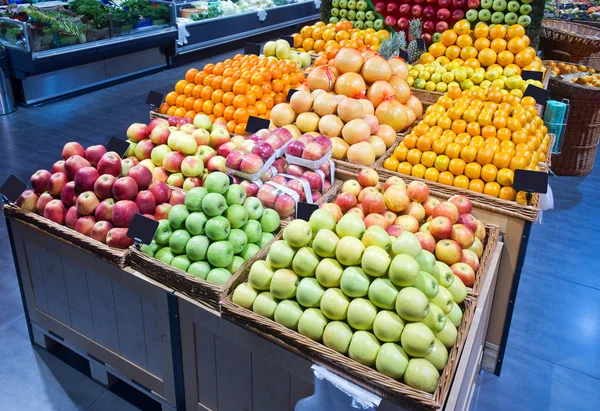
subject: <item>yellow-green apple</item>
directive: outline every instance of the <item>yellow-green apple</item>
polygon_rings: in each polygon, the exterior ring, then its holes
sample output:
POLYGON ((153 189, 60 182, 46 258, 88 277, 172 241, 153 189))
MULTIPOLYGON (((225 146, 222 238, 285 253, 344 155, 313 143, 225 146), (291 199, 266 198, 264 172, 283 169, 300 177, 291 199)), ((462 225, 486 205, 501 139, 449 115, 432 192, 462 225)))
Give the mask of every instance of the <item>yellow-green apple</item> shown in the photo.
POLYGON ((64 224, 66 215, 67 214, 67 210, 61 200, 50 200, 45 206, 43 210, 43 216, 48 219, 59 224, 64 224))
POLYGON ((446 321, 443 329, 435 334, 435 337, 448 349, 452 347, 456 341, 457 335, 457 329, 451 321, 446 321))
POLYGON ((396 312, 404 319, 410 321, 420 321, 426 317, 429 312, 429 301, 426 295, 418 289, 414 287, 405 287, 400 290, 397 296, 395 303, 396 312))
POLYGON ((41 215, 44 215, 44 210, 47 204, 55 198, 48 192, 44 192, 46 193, 41 194, 38 199, 36 205, 37 213, 41 215))
POLYGON ((418 276, 420 268, 418 263, 412 256, 405 254, 398 254, 393 258, 388 271, 389 278, 394 285, 401 287, 408 287, 414 284, 418 276))
MULTIPOLYGON (((192 261, 202 261, 206 259, 207 253, 210 242, 207 236, 201 235, 195 235, 189 239, 185 245, 185 252, 188 258, 192 261)), ((175 233, 174 233, 168 238, 170 239, 175 233)))
POLYGON ((182 131, 176 130, 172 130, 171 128, 171 132, 167 140, 167 144, 171 150, 176 151, 177 151, 177 143, 180 138, 186 136, 186 133, 182 131))
POLYGON ((346 267, 343 272, 340 281, 340 289, 348 296, 354 298, 363 297, 367 295, 370 284, 370 279, 360 267, 346 267))
POLYGON ((445 314, 449 314, 453 307, 454 302, 452 294, 444 287, 440 285, 439 290, 437 296, 431 299, 430 303, 435 305, 442 309, 445 314))
POLYGON ((116 177, 121 176, 127 176, 127 174, 132 167, 140 163, 138 159, 134 157, 131 157, 121 160, 121 171, 119 175, 116 177))
POLYGON ((321 299, 320 308, 321 312, 330 320, 345 320, 346 318, 349 304, 349 300, 339 288, 328 288, 324 293, 321 299))
POLYGON ((76 155, 81 156, 79 157, 84 157, 85 153, 85 151, 81 145, 82 144, 80 144, 76 142, 69 142, 64 145, 62 152, 62 158, 66 161, 67 159, 76 155))
POLYGON ((419 232, 425 232, 430 233, 430 230, 429 230, 432 219, 433 220, 430 215, 430 217, 428 217, 428 221, 421 225, 419 232))
POLYGON ((384 198, 386 207, 390 210, 394 212, 401 212, 407 209, 411 201, 407 190, 402 188, 398 185, 393 185, 387 189, 384 193, 384 198))
POLYGON ((189 134, 181 135, 177 138, 176 145, 176 150, 185 156, 189 156, 195 154, 198 148, 198 144, 193 136, 189 134))
POLYGON ((52 174, 46 170, 38 170, 31 176, 30 181, 31 186, 34 192, 39 195, 46 191, 48 188, 48 181, 52 174))
POLYGON ((370 300, 362 298, 356 298, 351 301, 348 308, 347 321, 350 326, 357 330, 370 330, 373 328, 373 324, 377 314, 377 309, 370 300))
POLYGON ((433 348, 431 353, 423 358, 428 361, 440 372, 442 371, 448 359, 448 350, 440 340, 436 338, 434 344, 433 348))
POLYGON ((317 234, 319 230, 323 229, 334 230, 336 224, 333 216, 331 212, 325 209, 319 209, 314 211, 311 215, 309 219, 309 223, 312 229, 313 233, 317 234))
POLYGON ((366 228, 368 228, 374 226, 378 226, 385 229, 388 225, 388 223, 385 219, 381 214, 374 213, 367 215, 364 219, 364 223, 366 228))
POLYGON ((342 192, 337 196, 335 200, 335 204, 339 207, 342 212, 344 213, 353 207, 357 205, 357 199, 355 195, 349 192, 342 192))
POLYGON ((316 279, 312 277, 307 277, 302 279, 299 283, 297 287, 296 294, 296 299, 302 306, 307 307, 320 307, 321 300, 324 290, 316 279))
POLYGON ((466 196, 462 195, 456 195, 449 198, 448 201, 456 206, 458 210, 460 215, 465 214, 471 213, 472 209, 472 204, 471 202, 466 196))
POLYGON ((66 172, 65 169, 65 161, 63 160, 59 160, 54 163, 50 171, 51 173, 62 172, 66 172))
POLYGON ((425 218, 425 212, 424 208, 421 203, 415 202, 413 200, 409 206, 404 212, 405 214, 413 216, 418 222, 422 222, 425 218))
POLYGON ((483 245, 480 239, 476 237, 475 237, 474 241, 471 247, 469 247, 469 250, 473 251, 477 256, 480 259, 483 254, 483 250, 484 251, 483 245))
POLYGON ((429 195, 429 187, 424 183, 420 181, 412 181, 407 187, 408 194, 411 200, 419 203, 423 203, 428 199, 429 195))
POLYGON ((65 217, 65 225, 70 228, 75 229, 75 228, 77 221, 81 216, 77 211, 77 210, 76 206, 71 206, 68 210, 65 217))
POLYGON ((315 341, 321 341, 323 334, 325 328, 328 322, 327 318, 325 317, 319 309, 313 308, 309 308, 304 311, 299 320, 298 325, 298 332, 303 335, 315 341))
POLYGON ((418 232, 419 228, 419 223, 416 218, 411 215, 401 215, 396 218, 395 224, 404 227, 405 230, 414 234, 418 232))
POLYGON ((341 208, 336 204, 332 203, 325 203, 320 206, 321 209, 324 209, 329 211, 333 215, 335 223, 337 224, 342 217, 343 215, 341 208))
POLYGON ((168 141, 171 131, 167 126, 163 126, 161 125, 156 127, 151 131, 150 136, 150 140, 153 144, 157 145, 166 145, 168 141))
POLYGON ((462 249, 458 243, 453 240, 446 239, 438 241, 435 248, 435 255, 438 260, 445 263, 450 266, 461 261, 462 255, 462 249))
POLYGON ((198 150, 197 150, 196 154, 204 163, 207 167, 209 160, 210 160, 214 157, 217 156, 216 150, 209 146, 199 146, 198 150))
POLYGON ((292 261, 292 268, 295 273, 303 277, 314 276, 316 269, 320 263, 319 259, 311 247, 301 247, 296 253, 292 261))
POLYGON ((78 219, 75 226, 75 230, 82 234, 86 235, 87 237, 88 235, 89 237, 96 222, 95 217, 87 215, 89 216, 83 216, 78 219))
POLYGON ((385 229, 377 225, 373 225, 368 228, 363 235, 361 240, 366 247, 377 246, 385 250, 389 248, 391 244, 391 240, 390 236, 385 229))
POLYGON ((48 179, 47 184, 47 189, 50 195, 56 196, 60 196, 63 189, 67 184, 69 180, 66 174, 61 172, 52 174, 48 179))
POLYGON ((430 362, 423 358, 414 358, 409 361, 404 374, 404 382, 410 386, 416 389, 430 393, 433 393, 436 389, 439 378, 439 372, 430 362))
POLYGON ((431 234, 435 239, 440 240, 447 239, 452 236, 453 226, 451 220, 444 216, 439 216, 432 219, 428 227, 431 234))
POLYGON ((485 225, 479 220, 477 220, 477 229, 474 233, 475 237, 476 237, 481 241, 483 242, 485 238, 486 233, 485 229, 485 225))
POLYGON ((375 187, 379 182, 379 177, 376 171, 372 169, 368 168, 363 168, 358 174, 358 183, 363 187, 375 187))
POLYGON ((434 276, 429 273, 425 271, 420 271, 416 281, 413 286, 418 289, 425 294, 428 299, 434 298, 438 294, 439 290, 439 286, 438 282, 434 276))
POLYGON ((272 319, 274 318, 274 314, 278 304, 278 302, 273 295, 269 292, 266 291, 259 294, 255 299, 253 303, 252 310, 256 313, 265 317, 272 319))
POLYGON ((342 217, 337 224, 336 229, 337 235, 341 238, 350 236, 358 239, 362 237, 366 229, 365 224, 358 215, 350 214, 342 217))
POLYGON ((149 187, 152 182, 152 172, 146 167, 142 165, 136 165, 129 169, 128 173, 128 177, 131 177, 136 183, 139 190, 145 190, 149 187))
POLYGON ((329 258, 325 258, 319 262, 315 270, 315 276, 317 280, 322 286, 327 287, 339 287, 341 279, 343 273, 343 269, 336 259, 329 258))
POLYGON ((127 130, 126 134, 129 140, 137 142, 141 141, 149 136, 150 131, 147 125, 140 123, 132 123, 127 130))
MULTIPOLYGON (((114 152, 107 152, 102 156, 97 165, 97 170, 100 175, 106 174, 110 174, 116 177, 118 177, 121 173, 122 168, 120 156, 114 152)), ((67 170, 67 165, 65 162, 65 167, 67 170)))
POLYGON ((312 237, 312 229, 309 223, 301 219, 297 219, 292 221, 288 224, 284 230, 283 234, 283 238, 290 246, 295 247, 304 247, 311 241, 312 237))
POLYGON ((376 306, 380 308, 387 309, 394 309, 396 298, 398 294, 398 290, 392 283, 390 280, 382 278, 377 278, 370 284, 368 292, 368 297, 371 302, 376 306))
POLYGON ((390 186, 397 185, 401 187, 402 188, 406 188, 406 186, 404 182, 401 177, 396 176, 392 176, 385 181, 384 187, 384 191, 388 189, 390 186))
POLYGON ((113 198, 107 198, 98 204, 95 210, 94 214, 97 221, 107 221, 112 222, 112 214, 115 203, 113 198))
POLYGON ((209 130, 212 124, 210 119, 207 115, 203 114, 198 114, 194 117, 193 121, 193 125, 197 128, 200 129, 209 130))
POLYGON ((373 332, 378 339, 384 342, 399 342, 405 323, 396 313, 387 310, 383 310, 378 312, 373 323, 373 332))
POLYGON ((436 206, 433 210, 432 214, 431 214, 434 219, 439 216, 443 216, 447 218, 454 224, 458 221, 459 214, 458 209, 453 203, 447 202, 442 202, 436 206))
POLYGON ((465 226, 461 224, 454 224, 452 229, 452 233, 450 238, 455 241, 464 249, 469 248, 473 244, 475 236, 471 230, 465 226))
POLYGON ((434 208, 441 202, 437 199, 432 197, 430 197, 422 204, 425 211, 426 218, 432 215, 434 208))
POLYGON ((261 217, 264 211, 263 206, 261 202, 258 198, 254 197, 247 197, 244 202, 244 207, 248 212, 248 219, 257 219, 261 217))
POLYGON ((394 240, 401 235, 403 231, 405 231, 404 227, 400 225, 393 224, 386 229, 386 231, 394 240))
MULTIPOLYGON (((138 165, 146 167, 152 174, 152 172, 156 167, 152 161, 152 160, 148 158, 141 161, 137 164, 135 165, 138 165)), ((127 170, 127 174, 129 171, 130 170, 127 170)), ((123 176, 123 171, 122 174, 123 176)))
POLYGON ((114 227, 110 222, 106 221, 97 221, 94 225, 91 231, 90 236, 92 238, 105 244, 107 240, 107 235, 109 231, 114 227))
POLYGON ((375 187, 364 187, 360 192, 357 197, 357 199, 359 203, 363 201, 364 197, 368 194, 380 193, 379 192, 375 187))
POLYGON ((405 325, 401 338, 401 343, 402 347, 407 354, 414 357, 424 357, 430 354, 434 345, 435 335, 426 325, 420 322, 413 322, 405 325))
POLYGON ((181 165, 184 159, 183 155, 176 151, 168 153, 164 156, 163 160, 163 164, 162 164, 166 171, 173 173, 179 172, 181 169, 181 165))
POLYGON ((358 196, 362 189, 361 185, 359 184, 357 180, 352 179, 345 181, 342 185, 341 192, 344 193, 349 193, 355 196, 356 197, 358 196))
POLYGON ((62 189, 61 193, 60 194, 61 201, 68 207, 74 205, 76 200, 77 194, 76 196, 75 189, 75 182, 71 181, 66 184, 62 189))
POLYGON ((297 285, 299 282, 299 278, 292 270, 286 269, 277 269, 273 274, 271 278, 270 289, 271 294, 276 298, 283 300, 295 297, 296 293, 297 285))
POLYGON ((347 210, 345 214, 351 214, 353 213, 357 215, 363 220, 364 220, 365 216, 364 212, 360 205, 360 204, 356 206, 351 208, 352 209, 347 210))
POLYGON ((336 249, 339 239, 336 234, 332 231, 327 229, 322 229, 317 232, 313 241, 312 246, 314 252, 321 257, 335 257, 335 253, 336 249))
POLYGON ((461 214, 458 219, 458 223, 464 225, 468 228, 474 233, 477 229, 477 218, 475 217, 471 214, 461 214))
POLYGON ((451 286, 454 280, 455 276, 450 267, 446 264, 440 261, 436 261, 436 269, 432 274, 437 280, 439 285, 447 288, 447 287, 451 286))
POLYGON ((457 303, 454 303, 451 312, 447 314, 448 319, 458 328, 461 322, 463 313, 462 312, 461 308, 459 307, 457 303))
POLYGON ((207 237, 213 241, 220 241, 225 240, 228 236, 231 229, 230 223, 225 217, 221 216, 216 216, 211 218, 206 222, 205 227, 205 233, 207 237))
POLYGON ((436 260, 434 255, 430 252, 426 250, 422 250, 415 259, 420 266, 420 270, 432 274, 436 268, 435 264, 436 260))
POLYGON ((20 208, 27 211, 33 212, 37 212, 37 204, 39 197, 33 190, 25 190, 19 197, 16 202, 16 205, 20 208))
POLYGON ((365 273, 374 277, 381 277, 387 274, 388 268, 391 262, 391 258, 385 249, 375 245, 371 245, 364 250, 361 261, 361 266, 365 273))
POLYGON ((336 257, 339 262, 347 266, 354 265, 358 265, 361 261, 362 257, 365 247, 363 243, 357 238, 348 236, 340 239, 337 245, 336 250, 336 257))
POLYGON ((192 136, 195 140, 198 146, 198 147, 205 146, 209 146, 210 142, 210 133, 205 129, 198 129, 194 131, 193 130, 192 136))
POLYGON ((474 272, 476 272, 479 268, 480 264, 479 259, 476 254, 472 250, 468 249, 463 249, 462 252, 461 263, 465 263, 471 267, 474 272))
POLYGON ((358 331, 354 333, 348 351, 349 356, 360 363, 371 367, 375 366, 376 359, 380 349, 380 344, 376 337, 371 333, 367 331, 358 331))
POLYGON ((279 268, 285 268, 290 267, 294 256, 295 252, 288 244, 286 241, 280 240, 272 244, 267 256, 267 261, 269 262, 270 266, 276 269, 279 268))
POLYGON ((126 157, 130 157, 135 158, 136 154, 136 151, 138 143, 128 140, 127 143, 128 143, 128 147, 123 155, 126 157))
POLYGON ((419 241, 415 234, 414 234, 405 230, 400 233, 400 234, 392 243, 392 255, 404 254, 409 255, 415 259, 422 249, 419 241))
MULTIPOLYGON (((224 195, 229 206, 236 205, 242 205, 247 197, 244 187, 239 184, 231 184, 228 188, 224 195)), ((268 212, 262 214, 264 218, 269 220, 272 226, 276 220, 279 227, 279 218, 277 214, 272 210, 268 210, 268 212)), ((268 231, 274 231, 277 227, 276 227, 268 231)))
POLYGON ((379 213, 383 212, 385 208, 385 204, 384 197, 381 193, 377 192, 372 193, 368 193, 362 198, 361 205, 365 213, 379 213))
POLYGON ((99 201, 93 191, 88 191, 83 193, 82 193, 77 197, 76 201, 77 211, 83 216, 94 214, 94 212, 99 204, 99 201))
MULTIPOLYGON (((202 211, 202 201, 207 194, 208 194, 208 190, 204 187, 196 187, 187 192, 184 203, 188 211, 202 211)), ((240 224, 232 228, 238 228, 245 223, 245 221, 240 224)), ((152 191, 153 186, 151 184, 150 190, 152 191)), ((155 187, 155 191, 159 189, 158 187, 155 187)), ((162 185, 160 188, 161 192, 163 188, 162 185)), ((241 215, 235 217, 243 217, 241 215)), ((164 187, 168 188, 165 184, 164 187)), ((247 220, 247 213, 246 218, 247 220)))
POLYGON ((289 300, 284 300, 279 303, 275 311, 274 316, 274 320, 279 323, 290 329, 297 330, 298 325, 300 317, 303 313, 303 309, 299 305, 297 302, 289 300))
POLYGON ((433 236, 428 232, 417 232, 415 235, 419 240, 421 244, 422 249, 427 251, 431 253, 433 253, 435 249, 436 242, 433 236))
MULTIPOLYGON (((222 215, 228 208, 225 198, 220 193, 210 192, 202 198, 202 209, 208 217, 213 217, 222 215)), ((174 196, 175 192, 173 192, 172 197, 174 196)))
POLYGON ((209 193, 216 193, 224 195, 227 191, 230 185, 229 182, 229 178, 226 174, 219 172, 215 173, 212 173, 207 176, 204 186, 205 186, 209 193))
POLYGON ((154 148, 156 147, 152 141, 148 140, 144 140, 136 144, 134 153, 136 158, 141 161, 147 159, 151 159, 151 155, 154 148))
POLYGON ((113 208, 112 213, 111 219, 113 224, 117 227, 129 227, 130 224, 135 214, 139 213, 139 210, 135 202, 128 200, 123 200, 116 202, 113 208))
POLYGON ((402 378, 409 363, 409 359, 404 350, 398 345, 391 342, 387 342, 382 345, 377 355, 376 364, 376 369, 381 373, 385 375, 398 380, 402 378))
POLYGON ((460 276, 456 274, 453 282, 447 289, 451 294, 453 298, 454 302, 460 304, 466 298, 467 292, 467 286, 472 286, 473 284, 466 281, 467 280, 463 281, 461 276, 463 276, 465 271, 468 272, 467 279, 474 282, 474 274, 471 278, 472 269, 471 269, 464 266, 458 267, 458 264, 462 265, 465 263, 458 263, 453 266, 453 271, 462 274, 460 276))
POLYGON ((258 295, 257 291, 253 288, 251 284, 247 283, 243 283, 237 286, 232 296, 232 301, 236 304, 241 306, 244 308, 251 310, 255 300, 258 295))
POLYGON ((352 339, 353 333, 350 327, 346 323, 339 321, 333 321, 328 323, 324 330, 322 338, 325 346, 343 354, 347 354, 350 343, 352 339))
POLYGON ((447 320, 445 313, 439 307, 434 304, 430 304, 430 310, 428 314, 421 322, 431 329, 433 333, 437 333, 443 330, 444 327, 447 320))

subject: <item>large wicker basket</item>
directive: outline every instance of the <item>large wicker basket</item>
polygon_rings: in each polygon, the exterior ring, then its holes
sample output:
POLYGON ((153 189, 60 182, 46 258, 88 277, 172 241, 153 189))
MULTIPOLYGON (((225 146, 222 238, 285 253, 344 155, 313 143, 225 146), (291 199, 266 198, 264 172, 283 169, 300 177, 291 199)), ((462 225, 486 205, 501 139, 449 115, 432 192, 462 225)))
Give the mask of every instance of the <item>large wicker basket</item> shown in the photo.
POLYGON ((593 67, 600 68, 600 56, 595 55, 600 52, 600 29, 587 25, 561 20, 543 20, 542 26, 541 49, 543 50, 545 58, 585 64, 593 67))

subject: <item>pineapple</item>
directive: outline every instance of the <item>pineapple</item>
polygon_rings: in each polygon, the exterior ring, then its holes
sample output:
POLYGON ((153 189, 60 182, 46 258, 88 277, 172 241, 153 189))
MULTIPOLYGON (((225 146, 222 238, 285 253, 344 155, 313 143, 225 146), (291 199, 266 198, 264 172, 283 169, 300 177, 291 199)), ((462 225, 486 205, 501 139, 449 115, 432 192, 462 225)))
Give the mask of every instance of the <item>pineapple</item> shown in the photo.
POLYGON ((393 57, 397 57, 399 54, 399 49, 406 49, 406 42, 405 33, 403 32, 398 33, 392 32, 389 38, 381 43, 378 53, 387 60, 393 57))
POLYGON ((412 19, 409 23, 409 30, 408 28, 409 38, 410 42, 408 46, 407 52, 409 56, 409 62, 412 63, 418 60, 423 51, 418 48, 416 40, 417 39, 421 38, 421 32, 422 24, 421 19, 412 19))

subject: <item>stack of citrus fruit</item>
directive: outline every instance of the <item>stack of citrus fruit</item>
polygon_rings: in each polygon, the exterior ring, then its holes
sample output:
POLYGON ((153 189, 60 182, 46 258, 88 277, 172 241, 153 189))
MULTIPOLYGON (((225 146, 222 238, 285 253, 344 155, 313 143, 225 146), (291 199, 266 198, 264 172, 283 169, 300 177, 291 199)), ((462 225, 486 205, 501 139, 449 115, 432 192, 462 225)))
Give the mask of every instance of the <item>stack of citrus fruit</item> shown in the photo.
POLYGON ((567 76, 560 78, 580 85, 592 87, 600 87, 600 74, 593 68, 578 64, 573 64, 562 62, 558 62, 550 60, 547 63, 551 70, 551 74, 554 76, 567 76))
POLYGON ((298 86, 305 80, 304 74, 297 70, 296 63, 290 60, 278 60, 274 58, 260 58, 255 55, 238 55, 217 64, 206 64, 201 71, 193 68, 187 71, 184 80, 179 80, 175 85, 175 90, 166 95, 165 102, 158 110, 162 114, 193 119, 196 114, 204 113, 208 115, 212 122, 225 122, 230 133, 244 134, 249 115, 268 119, 273 106, 285 101, 289 90, 298 86))
POLYGON ((550 139, 543 121, 538 115, 533 97, 519 98, 495 86, 490 87, 487 91, 480 88, 462 91, 454 86, 434 104, 428 107, 423 118, 400 143, 391 156, 384 161, 384 168, 417 177, 478 192, 508 200, 526 203, 525 194, 516 192, 512 186, 515 169, 540 170, 538 163, 545 161, 550 139))
POLYGON ((471 32, 469 23, 464 19, 455 24, 453 28, 442 32, 440 41, 432 44, 427 52, 421 55, 419 64, 412 67, 408 82, 417 88, 443 92, 454 82, 464 90, 479 84, 482 88, 488 88, 493 84, 501 88, 516 90, 513 94, 520 97, 528 84, 520 76, 522 70, 545 71, 541 59, 536 56, 535 49, 529 46, 530 41, 522 25, 515 24, 507 28, 502 25, 495 25, 490 28, 486 23, 480 23, 471 32))

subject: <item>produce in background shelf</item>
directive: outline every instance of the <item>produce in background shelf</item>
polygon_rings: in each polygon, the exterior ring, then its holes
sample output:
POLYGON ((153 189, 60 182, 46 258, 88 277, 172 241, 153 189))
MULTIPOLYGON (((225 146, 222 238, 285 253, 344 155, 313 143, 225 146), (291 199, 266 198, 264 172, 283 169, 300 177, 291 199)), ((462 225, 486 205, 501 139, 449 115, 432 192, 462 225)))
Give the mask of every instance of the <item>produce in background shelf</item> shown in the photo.
POLYGON ((556 76, 560 79, 584 86, 593 87, 600 87, 600 76, 594 68, 576 64, 572 64, 564 62, 551 61, 546 62, 550 67, 552 76, 556 76))
POLYGON ((382 16, 376 12, 372 5, 368 2, 363 0, 332 0, 331 5, 329 23, 335 23, 349 21, 352 25, 352 27, 359 29, 366 29, 371 28, 377 30, 384 29, 385 24, 382 16))
POLYGON ((528 27, 531 23, 531 18, 529 15, 532 11, 531 0, 481 0, 478 8, 468 11, 465 16, 467 20, 471 23, 473 27, 479 22, 496 25, 511 25, 518 24, 524 27, 528 27))

